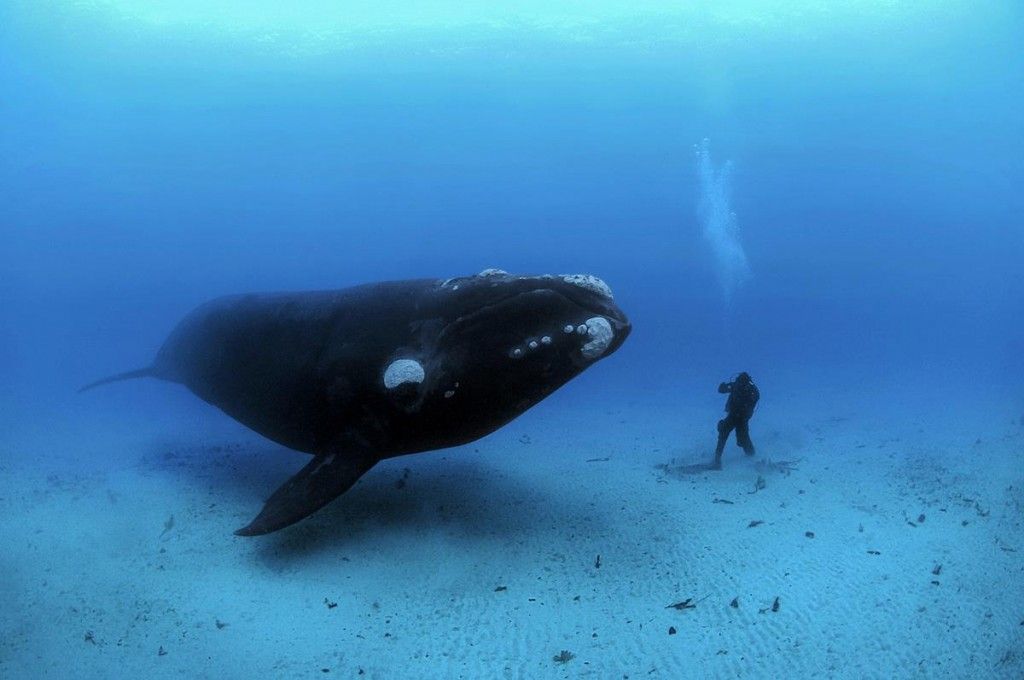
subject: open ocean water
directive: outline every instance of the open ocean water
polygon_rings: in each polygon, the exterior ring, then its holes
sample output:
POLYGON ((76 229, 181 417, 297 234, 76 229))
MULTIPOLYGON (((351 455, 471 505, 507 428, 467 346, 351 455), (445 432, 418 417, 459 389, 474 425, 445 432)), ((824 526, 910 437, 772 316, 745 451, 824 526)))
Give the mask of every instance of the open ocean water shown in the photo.
MULTIPOLYGON (((620 2, 432 2, 5 0, 0 18, 0 678, 1024 678, 1024 5, 1016 0, 620 2), (294 525, 260 537, 233 536, 308 458, 257 434, 176 384, 146 379, 76 392, 94 379, 149 365, 169 332, 195 306, 225 294, 339 289, 382 281, 471 277, 494 267, 516 274, 598 275, 633 326, 622 347, 495 432, 466 445, 381 461, 336 501, 294 525), (716 388, 746 370, 762 393, 749 428, 758 453, 747 458, 730 438, 720 470, 709 470, 725 398, 716 388)), ((381 323, 363 312, 345 330, 360 335, 381 323)), ((486 374, 514 393, 504 368, 486 374)), ((588 324, 582 335, 598 343, 602 325, 588 324)), ((238 356, 239 338, 217 350, 238 356)))

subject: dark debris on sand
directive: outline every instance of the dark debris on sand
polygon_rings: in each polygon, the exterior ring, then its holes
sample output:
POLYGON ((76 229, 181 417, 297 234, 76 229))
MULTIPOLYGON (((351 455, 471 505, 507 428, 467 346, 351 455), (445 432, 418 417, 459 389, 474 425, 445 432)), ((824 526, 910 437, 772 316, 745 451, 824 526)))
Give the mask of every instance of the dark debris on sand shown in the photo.
POLYGON ((560 664, 565 664, 575 658, 575 654, 567 650, 561 650, 559 654, 555 655, 553 658, 554 662, 560 664))

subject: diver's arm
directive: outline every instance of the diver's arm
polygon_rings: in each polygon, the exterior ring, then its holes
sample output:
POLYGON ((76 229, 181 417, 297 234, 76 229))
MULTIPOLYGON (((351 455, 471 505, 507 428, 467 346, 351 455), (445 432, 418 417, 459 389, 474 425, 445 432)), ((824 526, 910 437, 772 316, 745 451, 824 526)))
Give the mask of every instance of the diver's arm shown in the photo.
POLYGON ((731 393, 733 385, 732 383, 728 383, 722 382, 718 388, 718 392, 724 394, 731 393))
POLYGON ((756 408, 760 398, 760 393, 758 388, 752 383, 751 383, 748 395, 749 403, 749 412, 752 416, 756 408))

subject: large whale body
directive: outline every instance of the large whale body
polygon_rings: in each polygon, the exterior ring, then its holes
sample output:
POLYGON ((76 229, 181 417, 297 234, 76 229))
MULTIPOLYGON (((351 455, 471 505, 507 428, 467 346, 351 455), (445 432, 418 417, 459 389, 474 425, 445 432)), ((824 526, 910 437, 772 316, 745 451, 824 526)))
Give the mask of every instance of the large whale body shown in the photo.
POLYGON ((273 532, 305 518, 344 492, 381 459, 468 443, 498 429, 622 344, 632 328, 602 280, 588 275, 514 276, 500 270, 485 270, 478 275, 444 280, 416 280, 374 283, 333 291, 239 295, 220 298, 201 305, 182 320, 162 346, 151 366, 97 381, 82 389, 134 377, 155 377, 179 383, 256 432, 287 447, 311 454, 315 458, 271 496, 258 516, 236 534, 248 536, 273 532))

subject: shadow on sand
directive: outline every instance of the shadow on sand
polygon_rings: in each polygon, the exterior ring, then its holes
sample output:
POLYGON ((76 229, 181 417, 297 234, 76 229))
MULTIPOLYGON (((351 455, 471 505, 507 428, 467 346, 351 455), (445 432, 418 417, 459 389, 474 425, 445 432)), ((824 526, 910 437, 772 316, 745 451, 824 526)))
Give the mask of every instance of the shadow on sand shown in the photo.
MULTIPOLYGON (((349 491, 313 515, 291 527, 266 536, 235 539, 256 544, 255 556, 274 568, 324 552, 342 553, 367 544, 407 539, 416 540, 429 533, 459 541, 514 541, 523 536, 550 533, 553 539, 562 525, 585 519, 592 528, 606 523, 599 507, 587 502, 591 497, 554 494, 522 477, 489 467, 480 454, 464 448, 382 460, 349 491)), ((264 499, 308 461, 305 455, 261 442, 198 447, 180 446, 164 447, 142 461, 148 471, 170 474, 194 491, 213 498, 242 526, 259 511, 264 499)))

